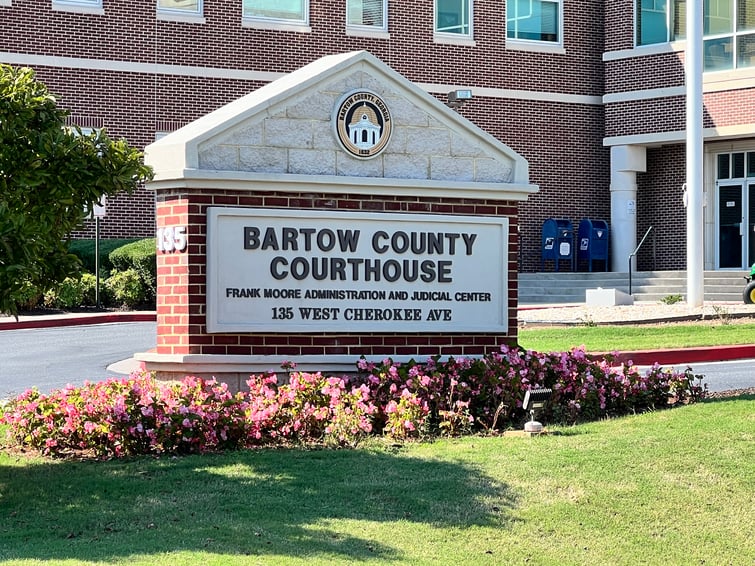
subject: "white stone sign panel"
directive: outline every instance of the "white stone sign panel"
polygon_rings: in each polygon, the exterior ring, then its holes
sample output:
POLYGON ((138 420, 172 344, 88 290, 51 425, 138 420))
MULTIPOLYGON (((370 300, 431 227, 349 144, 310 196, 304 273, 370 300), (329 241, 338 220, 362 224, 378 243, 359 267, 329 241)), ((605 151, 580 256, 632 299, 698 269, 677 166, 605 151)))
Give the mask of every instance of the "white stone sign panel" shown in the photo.
POLYGON ((508 332, 508 219, 470 216, 210 207, 207 214, 207 331, 211 333, 238 332, 288 332, 295 333, 344 332, 508 332))

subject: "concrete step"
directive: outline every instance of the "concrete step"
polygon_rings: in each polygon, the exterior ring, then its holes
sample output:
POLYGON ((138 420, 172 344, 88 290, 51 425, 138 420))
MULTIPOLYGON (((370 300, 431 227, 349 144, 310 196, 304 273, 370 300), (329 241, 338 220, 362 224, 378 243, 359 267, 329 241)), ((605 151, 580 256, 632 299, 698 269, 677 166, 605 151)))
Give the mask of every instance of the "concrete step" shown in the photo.
MULTIPOLYGON (((519 274, 519 304, 576 303, 585 302, 585 289, 604 288, 614 288, 629 294, 629 274, 625 272, 595 272, 589 273, 559 272, 519 274)), ((645 301, 656 302, 672 295, 686 296, 687 288, 686 271, 653 271, 651 272, 636 272, 632 274, 632 294, 636 301, 645 301)), ((714 302, 741 302, 745 283, 744 276, 750 272, 744 271, 705 271, 704 276, 704 300, 714 302)))

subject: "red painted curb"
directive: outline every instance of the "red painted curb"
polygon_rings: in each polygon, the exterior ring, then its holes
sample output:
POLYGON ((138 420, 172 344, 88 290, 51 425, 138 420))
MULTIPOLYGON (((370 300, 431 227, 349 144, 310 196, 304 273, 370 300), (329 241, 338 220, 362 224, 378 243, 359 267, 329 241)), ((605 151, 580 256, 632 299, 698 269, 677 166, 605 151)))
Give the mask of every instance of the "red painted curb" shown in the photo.
MULTIPOLYGON (((635 365, 652 365, 656 363, 665 366, 686 363, 722 361, 755 358, 755 344, 751 345, 734 345, 697 348, 663 349, 657 350, 626 352, 621 352, 613 358, 613 363, 617 365, 630 362, 635 365)), ((144 313, 114 312, 86 316, 64 316, 57 318, 45 318, 4 322, 0 322, 0 330, 28 329, 99 324, 123 322, 156 322, 156 313, 144 313)), ((610 354, 604 353, 588 353, 592 358, 601 359, 610 354)))
POLYGON ((138 313, 118 312, 116 313, 103 313, 98 315, 80 316, 67 316, 56 318, 27 319, 18 321, 0 322, 0 330, 8 330, 31 329, 68 326, 89 325, 122 322, 152 322, 156 321, 156 313, 138 313))
MULTIPOLYGON (((755 345, 729 345, 725 346, 714 346, 699 348, 686 348, 628 352, 622 352, 613 358, 616 365, 631 362, 635 365, 652 365, 656 363, 665 366, 683 363, 710 362, 755 358, 755 345)), ((607 354, 590 354, 596 358, 603 358, 607 354)))

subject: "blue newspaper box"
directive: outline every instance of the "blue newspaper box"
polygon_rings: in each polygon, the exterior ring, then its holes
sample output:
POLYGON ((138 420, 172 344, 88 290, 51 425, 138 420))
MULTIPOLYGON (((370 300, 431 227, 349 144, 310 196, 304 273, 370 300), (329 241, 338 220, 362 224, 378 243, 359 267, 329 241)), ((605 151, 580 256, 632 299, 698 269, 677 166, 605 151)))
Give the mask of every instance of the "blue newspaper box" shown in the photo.
POLYGON ((573 226, 570 220, 549 218, 543 223, 542 234, 541 257, 541 270, 545 272, 546 261, 552 260, 554 264, 554 270, 559 272, 561 261, 568 262, 569 268, 572 272, 574 269, 573 234, 573 226))
POLYGON ((583 219, 579 224, 577 242, 577 266, 582 270, 585 266, 589 272, 593 272, 593 263, 595 260, 602 262, 602 271, 608 271, 609 235, 609 231, 608 224, 602 220, 583 219))

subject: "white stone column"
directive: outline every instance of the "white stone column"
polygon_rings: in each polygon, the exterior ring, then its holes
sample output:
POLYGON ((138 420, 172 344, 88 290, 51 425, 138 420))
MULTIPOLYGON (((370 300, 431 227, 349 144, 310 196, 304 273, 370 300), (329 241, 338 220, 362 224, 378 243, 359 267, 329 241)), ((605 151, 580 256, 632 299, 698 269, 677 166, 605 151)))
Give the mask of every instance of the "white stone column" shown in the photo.
MULTIPOLYGON (((634 250, 637 244, 637 192, 636 173, 646 171, 646 152, 644 146, 623 145, 611 147, 610 189, 611 195, 611 272, 626 272, 628 268, 628 257, 634 250)), ((633 269, 637 267, 633 264, 633 269)))

